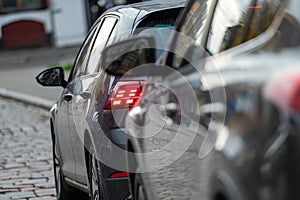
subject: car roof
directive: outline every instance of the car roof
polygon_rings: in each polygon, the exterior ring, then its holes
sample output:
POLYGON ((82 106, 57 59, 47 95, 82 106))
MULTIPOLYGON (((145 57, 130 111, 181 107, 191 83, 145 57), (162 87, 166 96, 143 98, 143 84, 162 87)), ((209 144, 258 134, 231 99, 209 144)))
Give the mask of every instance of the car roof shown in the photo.
POLYGON ((144 15, 154 12, 156 12, 164 10, 167 8, 169 9, 173 8, 177 8, 184 7, 186 2, 186 0, 167 0, 169 1, 163 0, 151 0, 153 1, 148 1, 139 3, 124 5, 114 7, 106 11, 104 14, 107 14, 111 12, 115 12, 119 13, 123 15, 131 15, 131 13, 133 12, 133 8, 136 12, 140 12, 142 11, 146 14, 144 15))

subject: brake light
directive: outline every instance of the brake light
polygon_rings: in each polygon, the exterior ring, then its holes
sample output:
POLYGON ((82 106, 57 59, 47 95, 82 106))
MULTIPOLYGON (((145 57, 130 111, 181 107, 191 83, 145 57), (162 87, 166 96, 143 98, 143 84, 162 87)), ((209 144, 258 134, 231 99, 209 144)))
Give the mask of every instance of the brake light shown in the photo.
POLYGON ((300 77, 298 77, 298 79, 294 81, 294 86, 291 92, 290 103, 290 109, 294 110, 298 112, 300 111, 300 77))
POLYGON ((128 172, 120 172, 112 174, 109 178, 113 179, 116 178, 123 178, 128 177, 128 172))
POLYGON ((300 112, 300 72, 297 68, 297 70, 293 69, 286 69, 288 70, 281 71, 273 75, 273 76, 267 84, 264 91, 266 98, 273 103, 278 106, 286 112, 300 112))
POLYGON ((127 108, 131 109, 133 107, 138 103, 143 93, 144 83, 140 81, 128 81, 124 82, 118 82, 111 93, 106 103, 105 110, 127 108))

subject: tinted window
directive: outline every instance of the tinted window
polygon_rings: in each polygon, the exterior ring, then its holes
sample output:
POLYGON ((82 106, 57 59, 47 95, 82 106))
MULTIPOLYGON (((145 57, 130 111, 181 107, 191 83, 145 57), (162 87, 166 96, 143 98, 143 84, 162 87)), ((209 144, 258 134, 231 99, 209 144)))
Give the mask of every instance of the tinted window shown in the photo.
POLYGON ((210 31, 207 44, 207 49, 211 52, 209 53, 215 54, 238 45, 248 41, 259 35, 265 31, 271 24, 277 12, 282 4, 283 0, 266 0, 262 1, 242 0, 244 1, 236 0, 219 0, 216 7, 210 31))
POLYGON ((44 9, 47 7, 47 3, 46 0, 0 0, 0 13, 6 13, 20 11, 27 10, 44 9))
POLYGON ((134 34, 137 34, 142 30, 149 27, 164 28, 174 27, 176 20, 182 9, 183 8, 178 8, 176 9, 172 9, 155 12, 148 15, 141 21, 139 23, 136 29, 134 34))
POLYGON ((104 20, 94 43, 91 53, 86 70, 85 74, 90 74, 95 73, 98 68, 99 61, 103 50, 106 45, 108 40, 117 21, 117 19, 112 17, 108 17, 104 19, 104 20))
MULTIPOLYGON (((167 29, 172 30, 174 29, 177 18, 179 15, 182 8, 178 8, 176 9, 172 9, 151 13, 140 22, 134 32, 134 34, 136 34, 140 36, 153 36, 158 47, 165 47, 169 39, 171 31, 167 31, 167 29)), ((157 49, 156 54, 156 58, 159 58, 163 52, 163 51, 157 49)))
POLYGON ((191 46, 201 46, 202 40, 203 39, 206 22, 208 18, 211 6, 211 0, 194 0, 190 5, 188 13, 184 16, 183 21, 178 31, 182 34, 187 36, 185 37, 178 37, 172 48, 175 53, 172 58, 172 67, 179 67, 185 63, 183 57, 187 56, 188 52, 191 52, 191 46))
POLYGON ((99 24, 92 28, 92 29, 86 38, 85 41, 82 46, 76 59, 72 70, 69 78, 69 82, 77 77, 78 77, 84 74, 84 71, 88 60, 88 56, 93 43, 95 37, 95 33, 99 26, 99 24))

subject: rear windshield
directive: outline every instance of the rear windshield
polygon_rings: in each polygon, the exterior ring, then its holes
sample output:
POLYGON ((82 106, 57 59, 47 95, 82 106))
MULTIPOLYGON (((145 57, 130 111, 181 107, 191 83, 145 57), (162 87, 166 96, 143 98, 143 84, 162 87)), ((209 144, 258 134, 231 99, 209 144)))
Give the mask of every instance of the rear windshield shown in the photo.
POLYGON ((137 28, 136 26, 135 34, 139 32, 140 30, 141 29, 149 27, 157 27, 161 28, 168 27, 174 27, 178 16, 182 8, 174 8, 176 9, 172 9, 155 12, 148 15, 138 23, 137 28))
MULTIPOLYGON (((150 36, 154 37, 156 44, 161 44, 158 46, 163 47, 161 46, 166 46, 170 36, 171 31, 164 31, 167 29, 174 29, 177 18, 181 12, 182 8, 175 8, 177 9, 173 9, 156 12, 152 13, 148 15, 142 20, 139 23, 134 32, 134 35, 145 36, 150 36)), ((156 57, 157 59, 162 55, 163 51, 164 50, 161 50, 157 49, 156 53, 156 57)))

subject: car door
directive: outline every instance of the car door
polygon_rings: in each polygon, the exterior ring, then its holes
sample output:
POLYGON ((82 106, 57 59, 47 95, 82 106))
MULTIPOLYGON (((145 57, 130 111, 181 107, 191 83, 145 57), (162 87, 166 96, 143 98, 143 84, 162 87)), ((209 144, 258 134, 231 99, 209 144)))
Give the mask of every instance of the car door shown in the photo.
POLYGON ((59 99, 58 104, 56 124, 57 129, 56 132, 56 143, 59 147, 59 151, 61 160, 61 168, 64 175, 64 176, 69 177, 74 177, 75 175, 75 165, 74 161, 75 161, 72 148, 71 139, 69 132, 68 124, 69 120, 68 115, 68 102, 64 99, 65 91, 64 91, 61 98, 59 99))
POLYGON ((86 116, 88 111, 91 104, 92 92, 96 83, 99 79, 104 76, 104 71, 99 69, 99 63, 102 51, 106 45, 117 24, 118 20, 117 16, 110 15, 102 17, 99 27, 96 32, 94 41, 90 50, 86 56, 88 60, 84 68, 81 76, 77 78, 73 85, 73 98, 69 108, 70 118, 69 128, 71 133, 71 138, 76 164, 76 169, 77 181, 82 183, 86 183, 86 167, 84 145, 84 131, 89 130, 84 124, 88 126, 89 122, 86 122, 86 116))
POLYGON ((72 101, 74 88, 73 87, 75 78, 81 76, 81 68, 86 62, 85 58, 85 54, 88 52, 91 47, 91 43, 93 39, 93 35, 98 26, 94 26, 89 33, 79 52, 75 61, 68 80, 68 84, 63 91, 60 99, 58 103, 58 118, 57 120, 58 126, 57 136, 60 149, 60 153, 62 162, 62 168, 64 175, 70 178, 76 178, 75 167, 75 159, 71 139, 72 141, 71 133, 69 128, 70 118, 70 105, 72 101))

